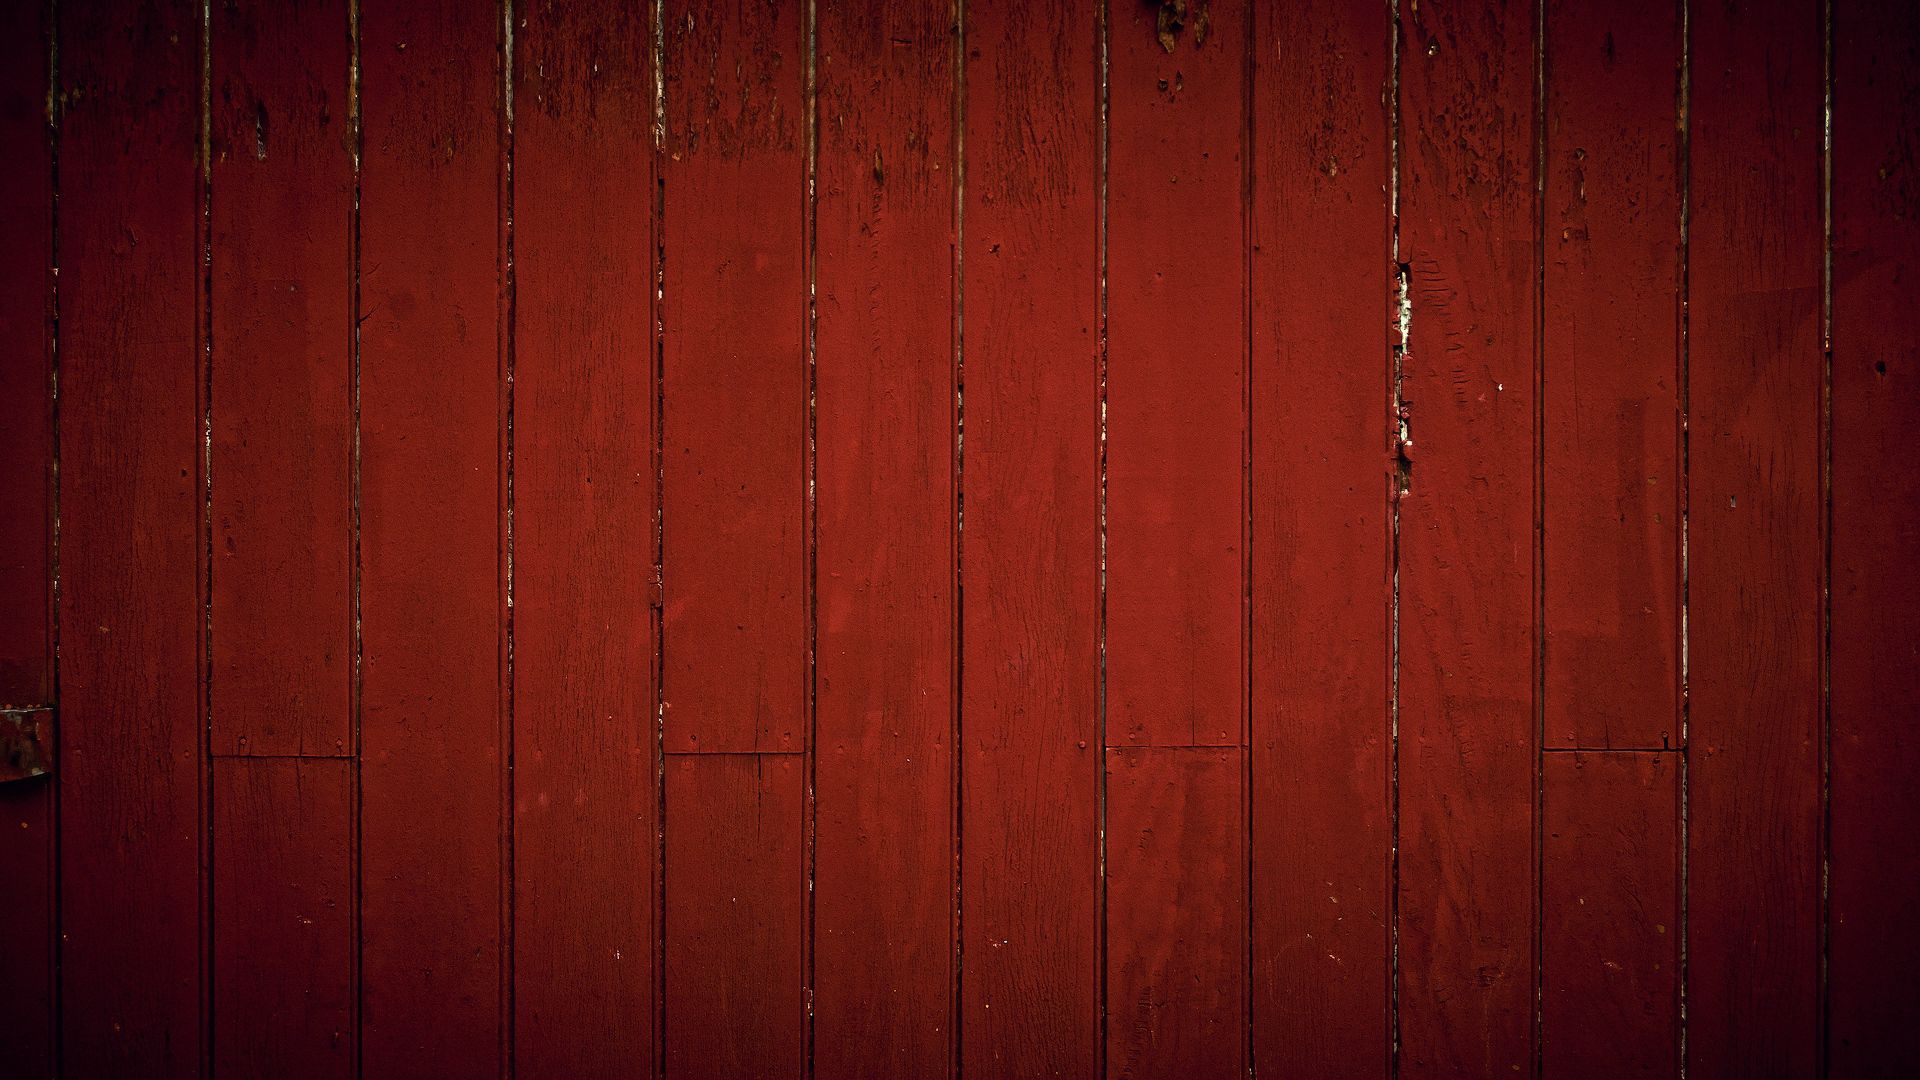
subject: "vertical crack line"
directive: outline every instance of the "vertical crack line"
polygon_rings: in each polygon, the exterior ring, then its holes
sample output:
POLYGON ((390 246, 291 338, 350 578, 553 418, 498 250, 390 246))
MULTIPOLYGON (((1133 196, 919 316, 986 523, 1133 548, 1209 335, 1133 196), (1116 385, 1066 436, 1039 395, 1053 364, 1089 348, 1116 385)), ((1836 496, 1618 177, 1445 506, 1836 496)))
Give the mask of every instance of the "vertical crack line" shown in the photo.
POLYGON ((515 49, 513 0, 501 0, 499 51, 499 250, 500 264, 498 330, 500 441, 500 568, 501 608, 499 742, 502 750, 498 815, 500 854, 499 917, 500 1072, 503 1077, 513 1076, 515 1047, 515 855, 514 808, 515 726, 514 636, 514 394, 517 293, 514 258, 514 109, 515 49))
POLYGON ((198 386, 201 432, 200 463, 200 515, 196 525, 200 559, 197 598, 200 605, 197 666, 201 676, 198 704, 199 866, 198 870, 200 1003, 204 1018, 199 1030, 202 1074, 211 1076, 215 1018, 213 1010, 214 992, 213 934, 214 906, 212 870, 215 839, 212 824, 213 776, 212 750, 213 664, 212 654, 213 506, 213 351, 212 250, 211 107, 212 91, 211 0, 203 0, 199 6, 199 69, 200 93, 197 130, 199 165, 196 223, 198 230, 198 386))
POLYGON ((962 1042, 964 966, 964 760, 962 751, 964 666, 964 374, 965 156, 967 12, 965 0, 954 0, 951 56, 952 198, 953 242, 950 285, 952 309, 953 500, 951 622, 952 644, 950 753, 952 834, 952 897, 949 1062, 950 1076, 959 1077, 963 1069, 962 1042))
POLYGON ((1096 1076, 1107 1075, 1108 990, 1107 787, 1108 733, 1107 639, 1108 337, 1108 224, 1110 133, 1110 23, 1107 0, 1096 3, 1096 51, 1098 67, 1096 250, 1097 275, 1097 316, 1096 396, 1098 428, 1096 449, 1097 485, 1096 499, 1098 576, 1096 618, 1097 741, 1095 759, 1097 834, 1097 893, 1096 992, 1097 1009, 1096 1076))
POLYGON ((46 309, 49 410, 49 621, 52 701, 55 709, 52 726, 53 761, 49 801, 51 843, 50 924, 53 930, 47 952, 52 1029, 48 1034, 54 1075, 61 1076, 64 1023, 64 994, 60 977, 64 939, 62 882, 64 862, 61 821, 62 784, 60 704, 61 578, 60 546, 61 506, 60 448, 61 444, 60 373, 61 368, 59 271, 61 258, 59 196, 62 96, 60 90, 60 32, 61 0, 49 0, 44 11, 47 66, 46 128, 49 150, 49 241, 46 309))
POLYGON ((1254 260, 1254 198, 1256 137, 1255 94, 1255 24, 1264 9, 1253 5, 1243 12, 1241 109, 1242 113, 1241 195, 1242 255, 1242 524, 1242 642, 1240 759, 1243 892, 1242 1048, 1244 1076, 1256 1075, 1253 1032, 1254 994, 1254 844, 1252 796, 1253 606, 1254 571, 1253 564, 1253 443, 1254 437, 1253 376, 1254 260))
POLYGON ((351 936, 350 983, 354 989, 349 1018, 355 1077, 364 1072, 363 948, 362 944, 363 856, 362 730, 363 726, 362 519, 361 338, 361 206, 363 131, 360 74, 360 0, 348 0, 348 134, 353 186, 347 226, 348 258, 348 341, 350 437, 349 454, 349 561, 351 669, 349 679, 350 799, 350 890, 353 898, 348 915, 351 936))
POLYGON ((1098 356, 1094 361, 1094 392, 1101 420, 1096 443, 1096 518, 1099 524, 1095 550, 1100 558, 1100 574, 1096 604, 1096 697, 1098 701, 1098 741, 1094 747, 1094 800, 1098 822, 1098 880, 1093 884, 1101 910, 1094 956, 1098 969, 1094 974, 1094 998, 1098 1003, 1098 1037, 1094 1042, 1094 1075, 1106 1077, 1106 960, 1106 764, 1108 737, 1106 733, 1106 381, 1108 374, 1106 287, 1108 188, 1108 149, 1112 95, 1108 86, 1112 74, 1111 31, 1107 2, 1099 2, 1094 15, 1094 44, 1100 65, 1098 132, 1098 196, 1094 213, 1094 260, 1098 265, 1098 356))
POLYGON ((1690 788, 1690 542, 1691 459, 1690 366, 1691 86, 1691 0, 1679 0, 1679 61, 1676 87, 1679 202, 1678 240, 1677 353, 1679 486, 1678 586, 1679 590, 1677 700, 1679 716, 1679 757, 1677 894, 1678 904, 1677 1074, 1685 1080, 1688 1056, 1690 788))
POLYGON ((805 1076, 814 1076, 816 1046, 815 999, 817 984, 817 789, 819 590, 818 541, 818 351, 817 194, 819 165, 818 80, 818 6, 815 0, 806 0, 803 34, 804 68, 803 76, 804 174, 801 214, 806 284, 803 336, 804 344, 805 423, 803 521, 805 548, 806 645, 803 761, 805 792, 802 814, 804 873, 804 949, 802 985, 805 1076))
POLYGON ((1833 529, 1833 462, 1834 220, 1833 216, 1834 0, 1823 0, 1821 15, 1823 79, 1821 169, 1822 258, 1821 283, 1822 381, 1820 395, 1819 445, 1821 478, 1819 656, 1820 865, 1817 1047, 1818 1075, 1826 1077, 1831 1069, 1831 986, 1830 975, 1832 930, 1831 879, 1833 842, 1832 791, 1833 719, 1831 697, 1833 529))
POLYGON ((651 758, 654 814, 652 873, 652 939, 650 943, 652 1031, 652 1075, 666 1075, 665 908, 666 882, 665 836, 667 819, 664 709, 665 705, 664 594, 664 457, 664 284, 666 249, 665 200, 666 194, 665 155, 664 0, 651 0, 649 54, 652 83, 652 175, 650 227, 650 394, 652 505, 649 541, 651 565, 649 617, 652 640, 651 758))
POLYGON ((1397 1078, 1400 1064, 1399 956, 1400 910, 1400 805, 1399 772, 1401 503, 1405 488, 1406 447, 1410 439, 1401 391, 1411 332, 1412 312, 1408 266, 1401 260, 1400 229, 1401 176, 1400 23, 1399 0, 1386 0, 1388 23, 1388 81, 1385 97, 1389 161, 1387 218, 1393 319, 1387 363, 1390 476, 1387 485, 1389 532, 1388 557, 1388 758, 1389 848, 1387 1012, 1390 1072, 1397 1078))
POLYGON ((1545 0, 1535 0, 1533 56, 1534 64, 1532 272, 1533 305, 1532 320, 1532 480, 1531 711, 1533 748, 1532 761, 1532 954, 1531 972, 1533 997, 1532 1036, 1532 1073, 1536 1078, 1544 1075, 1545 1026, 1544 1021, 1545 914, 1544 907, 1545 780, 1546 630, 1546 482, 1545 417, 1546 209, 1545 188, 1547 172, 1547 82, 1550 59, 1545 0))

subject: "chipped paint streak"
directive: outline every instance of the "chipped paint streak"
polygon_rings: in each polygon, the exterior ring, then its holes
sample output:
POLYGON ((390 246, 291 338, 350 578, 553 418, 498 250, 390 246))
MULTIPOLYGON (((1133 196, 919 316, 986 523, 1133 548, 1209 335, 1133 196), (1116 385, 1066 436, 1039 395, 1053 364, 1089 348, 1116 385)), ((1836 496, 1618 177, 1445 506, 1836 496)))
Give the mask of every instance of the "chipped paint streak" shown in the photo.
POLYGON ((1395 428, 1394 451, 1395 491, 1403 497, 1411 491, 1412 465, 1411 402, 1404 396, 1405 366, 1410 350, 1413 305, 1410 264, 1399 261, 1396 265, 1394 284, 1396 320, 1396 339, 1394 347, 1393 396, 1395 428))

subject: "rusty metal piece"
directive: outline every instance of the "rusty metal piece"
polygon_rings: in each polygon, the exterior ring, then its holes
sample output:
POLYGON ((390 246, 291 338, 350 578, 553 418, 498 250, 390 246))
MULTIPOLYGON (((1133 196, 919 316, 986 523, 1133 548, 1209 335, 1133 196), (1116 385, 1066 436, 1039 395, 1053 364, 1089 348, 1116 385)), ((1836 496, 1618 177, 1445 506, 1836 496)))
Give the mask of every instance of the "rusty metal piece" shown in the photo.
POLYGON ((0 710, 0 783, 19 781, 45 775, 51 770, 51 728, 52 710, 45 708, 0 710))

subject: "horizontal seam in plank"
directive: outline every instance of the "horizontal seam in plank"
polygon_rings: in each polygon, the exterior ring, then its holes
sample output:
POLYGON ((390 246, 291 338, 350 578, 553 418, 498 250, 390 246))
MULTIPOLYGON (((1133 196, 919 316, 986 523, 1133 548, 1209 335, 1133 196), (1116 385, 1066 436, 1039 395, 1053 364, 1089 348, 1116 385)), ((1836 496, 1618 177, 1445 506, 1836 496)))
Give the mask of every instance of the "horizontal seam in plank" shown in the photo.
POLYGON ((1605 754, 1676 754, 1681 753, 1682 747, 1578 747, 1550 746, 1541 748, 1546 753, 1605 754))
POLYGON ((690 758, 735 756, 740 757, 804 757, 805 750, 699 750, 669 749, 664 752, 669 757, 686 757, 690 758))
POLYGON ((233 752, 214 752, 209 755, 213 760, 307 760, 326 761, 330 760, 351 761, 356 759, 356 755, 349 753, 255 753, 233 752))

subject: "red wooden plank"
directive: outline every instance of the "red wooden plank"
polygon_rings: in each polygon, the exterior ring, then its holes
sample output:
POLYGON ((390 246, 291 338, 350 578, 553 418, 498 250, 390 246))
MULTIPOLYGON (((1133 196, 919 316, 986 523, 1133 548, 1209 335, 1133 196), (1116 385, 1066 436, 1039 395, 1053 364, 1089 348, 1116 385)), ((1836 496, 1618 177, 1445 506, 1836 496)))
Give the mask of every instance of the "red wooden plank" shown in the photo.
POLYGON ((1246 13, 1236 4, 1190 10, 1186 23, 1146 5, 1108 5, 1107 250, 1106 744, 1114 747, 1231 746, 1225 751, 1109 754, 1106 800, 1106 1049, 1108 1071, 1127 1076, 1226 1076, 1240 1071, 1245 1055, 1246 905, 1243 784, 1244 701, 1245 247, 1246 13))
POLYGON ((1399 525, 1399 1013, 1401 1068, 1407 1076, 1505 1075, 1531 1067, 1533 1014, 1533 781, 1536 764, 1533 686, 1534 242, 1534 13, 1531 5, 1489 5, 1469 9, 1427 5, 1400 11, 1400 259, 1410 267, 1410 332, 1399 395, 1412 444, 1399 525))
POLYGON ((1830 1076, 1900 1075, 1920 1068, 1913 1042, 1920 932, 1913 919, 1915 867, 1920 867, 1920 745, 1913 732, 1920 715, 1920 655, 1920 513, 1905 457, 1920 440, 1920 353, 1901 319, 1920 268, 1920 188, 1912 132, 1920 129, 1920 9, 1910 5, 1849 3, 1833 5, 1833 262, 1831 563, 1831 689, 1830 1076))
POLYGON ((815 773, 813 1068, 826 1076, 947 1076, 953 1039, 954 873, 955 478, 953 17, 948 0, 828 0, 817 7, 818 117, 816 246, 819 637, 815 773))
POLYGON ((1109 19, 1107 514, 1107 745, 1239 745, 1243 735, 1243 526, 1245 355, 1244 166, 1246 31, 1241 3, 1195 6, 1205 17, 1168 34, 1172 52, 1157 39, 1156 6, 1112 2, 1109 19))
POLYGON ((805 514, 808 393, 806 353, 807 283, 803 6, 795 4, 737 5, 721 9, 675 0, 663 6, 666 149, 664 172, 663 418, 665 611, 663 631, 666 744, 669 751, 800 751, 805 744, 808 647, 805 514))
POLYGON ((200 26, 198 5, 179 2, 61 5, 60 379, 60 524, 61 726, 60 773, 63 1059, 70 1076, 197 1077, 202 1071, 202 756, 199 688, 203 567, 200 378, 200 26))
POLYGON ((807 444, 808 401, 806 216, 807 184, 803 9, 790 4, 719 9, 675 3, 662 9, 665 124, 662 207, 663 657, 665 748, 726 754, 709 762, 675 761, 668 766, 665 865, 665 1056, 669 1071, 713 1075, 791 1075, 801 1068, 805 877, 800 845, 806 819, 803 758, 808 717, 807 444))
POLYGON ((515 1064, 521 1075, 587 1077, 645 1074, 653 1062, 657 772, 651 605, 654 451, 651 19, 647 8, 553 0, 516 9, 514 169, 515 333, 514 390, 515 1064))
POLYGON ((1098 673, 1097 360, 1098 37, 1092 0, 1042 5, 992 0, 970 4, 966 15, 964 252, 966 420, 962 722, 962 1061, 966 1075, 990 1077, 1093 1075, 1098 1052, 1098 673))
POLYGON ((301 1078, 355 1076, 354 879, 352 836, 352 764, 349 760, 227 758, 213 763, 210 826, 214 835, 212 877, 214 1064, 219 1075, 301 1078))
POLYGON ((477 1075, 499 1071, 502 1042, 502 754, 499 553, 501 395, 498 378, 498 13, 490 6, 448 2, 369 6, 360 13, 363 152, 360 285, 361 335, 363 691, 362 704, 363 1061, 368 1074, 477 1075))
POLYGON ((1252 623, 1251 806, 1254 1059, 1261 1071, 1324 1077, 1378 1077, 1388 1070, 1390 945, 1389 636, 1390 257, 1387 6, 1321 0, 1261 9, 1255 29, 1252 308, 1252 623))
POLYGON ((1811 1075, 1816 1066, 1820 955, 1820 661, 1822 566, 1822 15, 1813 0, 1775 0, 1734 10, 1704 4, 1691 15, 1689 630, 1690 668, 1688 1076, 1811 1075))
POLYGON ((672 756, 666 765, 666 827, 665 1062, 668 1076, 730 1078, 791 1077, 803 1075, 805 1057, 802 943, 804 757, 790 754, 685 754, 672 756))
POLYGON ((212 8, 211 324, 212 510, 215 558, 211 580, 210 744, 216 753, 341 754, 351 749, 352 594, 349 574, 352 440, 350 231, 354 176, 349 89, 350 33, 346 0, 305 4, 225 3, 212 8))
MULTIPOLYGON (((20 1077, 54 1076, 56 1027, 54 985, 56 974, 56 917, 54 883, 57 864, 53 809, 53 781, 44 777, 0 783, 0 864, 9 867, 6 887, 0 891, 0 989, 8 1003, 9 1024, 0 1035, 0 1057, 20 1077)), ((42 711, 0 713, 0 733, 21 724, 51 733, 51 713, 42 711)))
POLYGON ((6 50, 0 85, 0 143, 9 148, 10 165, 0 183, 0 205, 7 209, 0 226, 5 288, 0 290, 0 348, 8 360, 0 369, 0 506, 0 595, 5 617, 0 619, 0 707, 23 708, 51 703, 53 696, 50 580, 52 417, 50 392, 52 223, 51 146, 48 122, 49 64, 48 6, 16 3, 0 13, 0 49, 6 50))
POLYGON ((1543 1074, 1558 1078, 1675 1077, 1679 1071, 1679 903, 1678 760, 1673 753, 1617 753, 1543 754, 1542 948, 1543 1074))
MULTIPOLYGON (((50 367, 52 225, 51 150, 48 123, 49 5, 13 5, 0 12, 0 144, 9 148, 11 160, 0 185, 0 357, 0 521, 0 707, 19 709, 51 704, 53 689, 51 601, 51 501, 53 448, 50 367)), ((0 784, 0 866, 8 867, 8 885, 0 890, 0 992, 9 1003, 7 1031, 0 1033, 0 1056, 25 1076, 52 1075, 54 1054, 55 854, 52 781, 43 779, 0 784)), ((0 717, 0 723, 21 722, 51 726, 48 712, 0 717)))
POLYGON ((1110 749, 1107 754, 1106 874, 1108 882, 1107 1071, 1118 1077, 1219 1078, 1244 1076, 1245 1013, 1246 867, 1242 844, 1241 752, 1233 748, 1139 748, 1110 749))
POLYGON ((1680 197, 1676 113, 1680 50, 1679 7, 1670 0, 1553 0, 1546 8, 1546 144, 1542 410, 1545 730, 1549 746, 1660 748, 1679 745, 1678 650, 1680 497, 1678 328, 1680 197))

